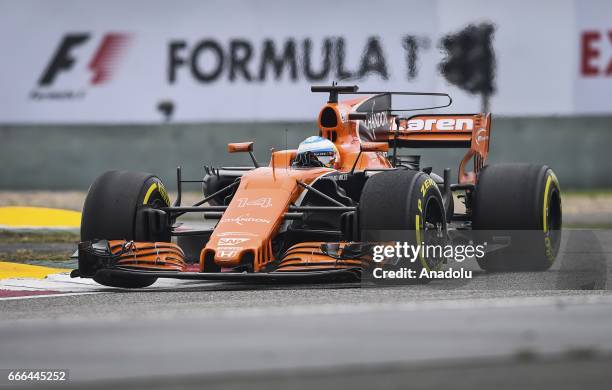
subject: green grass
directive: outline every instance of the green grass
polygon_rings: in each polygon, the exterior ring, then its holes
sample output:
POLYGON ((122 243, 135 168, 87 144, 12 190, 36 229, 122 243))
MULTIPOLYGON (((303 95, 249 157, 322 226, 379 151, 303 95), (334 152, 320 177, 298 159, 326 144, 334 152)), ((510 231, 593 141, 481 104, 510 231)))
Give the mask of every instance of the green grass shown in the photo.
POLYGON ((19 250, 8 252, 0 252, 0 259, 4 261, 20 263, 26 263, 31 264, 34 260, 38 263, 51 262, 64 262, 68 261, 73 252, 57 251, 53 252, 41 251, 35 251, 27 249, 17 249, 19 250))
POLYGON ((73 249, 65 250, 72 245, 62 245, 63 249, 55 249, 51 247, 45 247, 45 244, 74 244, 74 250, 79 240, 79 233, 68 231, 47 231, 29 231, 25 232, 5 231, 0 231, 0 260, 11 262, 53 266, 64 267, 71 262, 70 257, 73 253, 73 249), (24 248, 20 248, 20 244, 23 244, 24 248))

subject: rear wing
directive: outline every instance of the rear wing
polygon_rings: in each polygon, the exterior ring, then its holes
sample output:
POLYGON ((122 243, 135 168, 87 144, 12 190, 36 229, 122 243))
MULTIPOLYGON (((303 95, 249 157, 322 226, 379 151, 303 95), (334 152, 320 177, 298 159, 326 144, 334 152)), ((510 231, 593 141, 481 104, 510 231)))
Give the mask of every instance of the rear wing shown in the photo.
POLYGON ((394 153, 394 160, 397 156, 397 148, 468 148, 459 168, 459 184, 472 185, 476 183, 478 173, 482 168, 488 156, 491 120, 491 114, 460 114, 416 115, 403 118, 398 112, 425 111, 449 107, 452 103, 452 98, 446 93, 397 91, 359 91, 357 86, 331 84, 331 86, 312 86, 310 91, 329 93, 328 103, 324 106, 319 115, 318 122, 321 133, 334 142, 342 129, 354 129, 361 142, 388 142, 394 153), (392 105, 392 96, 420 96, 432 98, 446 98, 448 102, 427 107, 397 108, 392 105), (337 98, 341 95, 369 95, 339 102, 337 98), (473 160, 473 170, 467 172, 469 161, 473 160))
POLYGON ((417 115, 406 118, 395 117, 390 131, 385 134, 378 134, 378 138, 385 137, 379 141, 386 141, 394 150, 394 155, 398 148, 464 148, 468 149, 459 166, 459 184, 475 184, 476 176, 483 166, 488 156, 490 137, 491 114, 439 114, 437 115, 417 115), (466 171, 468 163, 473 158, 473 171, 466 171))

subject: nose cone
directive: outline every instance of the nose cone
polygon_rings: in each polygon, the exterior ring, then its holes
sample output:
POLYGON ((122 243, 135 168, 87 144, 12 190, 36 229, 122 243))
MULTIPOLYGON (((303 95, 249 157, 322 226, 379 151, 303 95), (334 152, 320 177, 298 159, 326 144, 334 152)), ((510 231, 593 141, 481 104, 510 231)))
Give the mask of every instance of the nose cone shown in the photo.
POLYGON ((222 268, 230 268, 247 265, 256 272, 268 263, 275 260, 272 250, 271 240, 275 237, 284 221, 284 215, 291 203, 295 202, 302 190, 297 181, 311 183, 317 178, 332 171, 327 168, 299 169, 262 167, 248 172, 243 175, 239 187, 211 236, 200 257, 200 272, 206 272, 204 264, 206 259, 210 259, 213 254, 214 263, 222 268))
POLYGON ((270 240, 277 232, 283 221, 283 216, 297 192, 297 184, 295 179, 286 173, 286 169, 278 169, 273 173, 271 169, 266 167, 257 169, 249 172, 242 177, 241 184, 210 238, 204 251, 214 251, 214 263, 223 268, 231 268, 243 265, 245 261, 254 261, 253 268, 255 270, 265 263, 271 260, 270 240))

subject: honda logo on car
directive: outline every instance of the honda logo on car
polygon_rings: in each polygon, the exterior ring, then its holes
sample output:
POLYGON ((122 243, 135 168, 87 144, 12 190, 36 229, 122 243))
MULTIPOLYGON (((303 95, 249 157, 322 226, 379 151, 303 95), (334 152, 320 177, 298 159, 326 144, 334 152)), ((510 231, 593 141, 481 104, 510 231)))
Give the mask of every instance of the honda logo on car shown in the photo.
POLYGON ((423 130, 445 131, 462 130, 469 131, 473 130, 474 124, 473 119, 469 118, 462 118, 458 119, 450 118, 438 118, 416 119, 417 118, 408 120, 406 127, 407 129, 416 131, 423 130))
POLYGON ((217 248, 216 249, 216 254, 218 258, 233 258, 244 248, 240 247, 219 247, 217 248))

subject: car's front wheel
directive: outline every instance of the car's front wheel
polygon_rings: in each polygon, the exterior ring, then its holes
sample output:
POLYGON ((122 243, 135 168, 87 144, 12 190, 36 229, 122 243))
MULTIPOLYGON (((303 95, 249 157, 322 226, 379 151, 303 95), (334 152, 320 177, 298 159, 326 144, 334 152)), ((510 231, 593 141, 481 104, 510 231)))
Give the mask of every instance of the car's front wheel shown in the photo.
MULTIPOLYGON (((165 219, 155 224, 151 223, 152 219, 145 211, 158 209, 170 205, 169 198, 161 180, 152 174, 126 171, 108 171, 97 178, 89 190, 83 208, 81 224, 81 242, 99 239, 110 240, 159 241, 170 242, 170 227, 165 219)), ((157 278, 145 277, 129 277, 125 278, 105 277, 92 275, 97 282, 107 286, 129 288, 137 288, 149 286, 155 282, 157 278)), ((79 264, 79 269, 89 269, 86 264, 79 264)))
MULTIPOLYGON (((362 192, 359 205, 359 218, 361 241, 370 242, 388 243, 393 241, 404 242, 412 245, 431 244, 443 244, 446 240, 446 215, 440 190, 432 178, 424 172, 411 170, 400 169, 380 172, 374 175, 367 180, 362 192)), ((428 270, 436 270, 440 268, 444 259, 440 256, 428 256, 421 255, 411 263, 401 262, 397 265, 405 265, 419 273, 424 268, 428 270)), ((428 278, 423 278, 418 280, 425 283, 428 278)))

